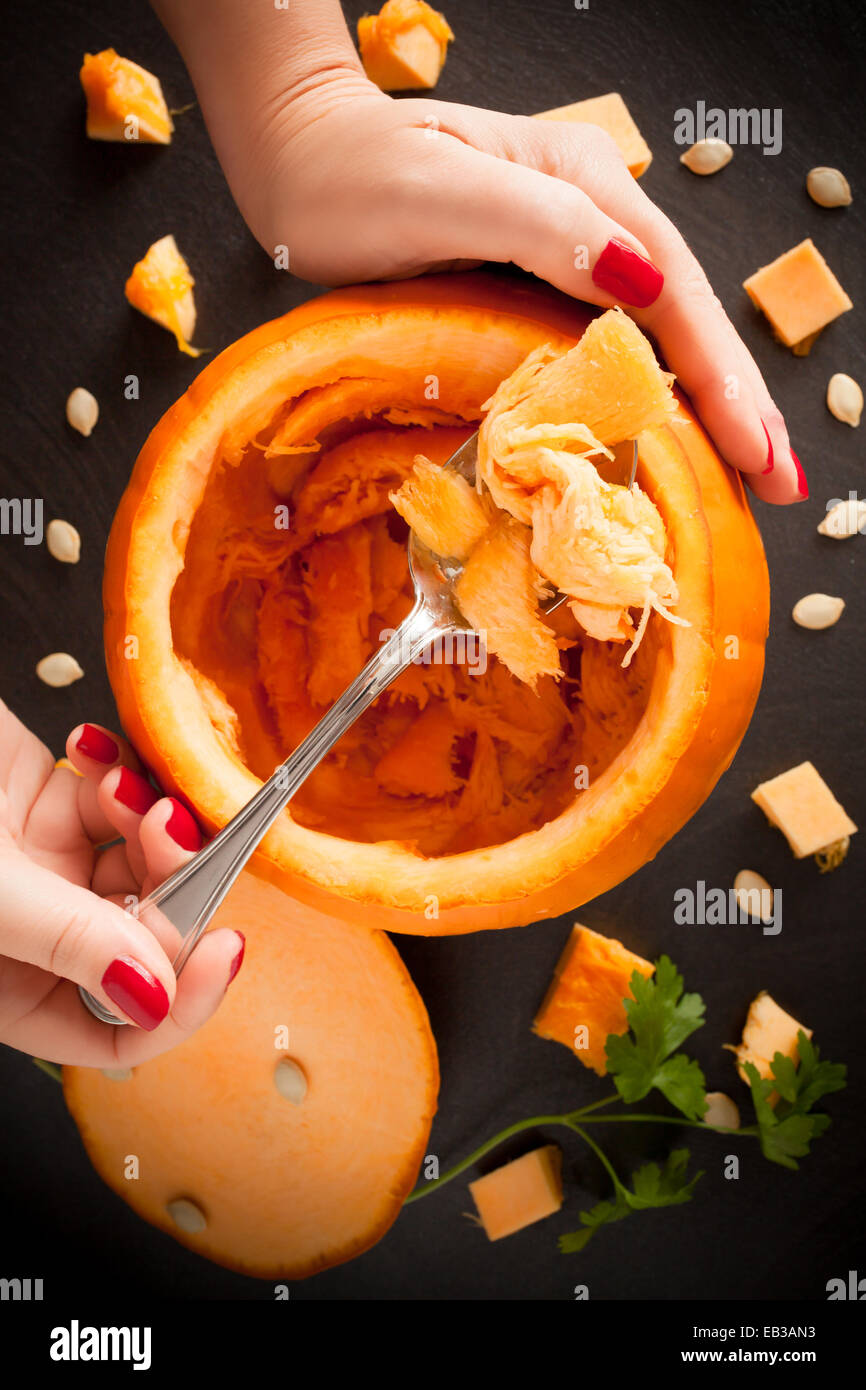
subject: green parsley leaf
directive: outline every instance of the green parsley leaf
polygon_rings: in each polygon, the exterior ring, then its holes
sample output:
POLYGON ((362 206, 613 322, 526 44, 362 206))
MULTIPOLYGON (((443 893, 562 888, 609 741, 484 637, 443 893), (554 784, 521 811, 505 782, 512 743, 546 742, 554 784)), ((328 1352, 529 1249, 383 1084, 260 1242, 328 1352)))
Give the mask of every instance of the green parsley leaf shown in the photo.
POLYGON ((842 1064, 820 1061, 819 1051, 801 1029, 798 1034, 799 1067, 795 1066, 791 1058, 777 1052, 771 1061, 771 1078, 761 1078, 753 1063, 745 1062, 744 1067, 750 1085, 762 1152, 767 1159, 793 1170, 798 1169, 797 1159, 809 1155, 811 1142, 825 1132, 832 1121, 825 1113, 810 1113, 812 1107, 822 1096, 845 1088, 847 1068, 842 1064), (775 1106, 769 1103, 772 1095, 778 1096, 775 1106))
POLYGON ((607 1068, 624 1103, 631 1104, 647 1095, 653 1087, 659 1089, 674 1106, 690 1119, 699 1119, 706 1110, 705 1079, 697 1062, 682 1055, 672 1056, 686 1038, 703 1025, 704 1003, 699 994, 683 994, 683 978, 667 956, 662 956, 657 963, 654 977, 646 979, 636 970, 629 981, 632 998, 624 1000, 630 1031, 624 1035, 612 1034, 606 1040, 607 1068))
POLYGON ((670 1152, 663 1166, 653 1162, 642 1165, 632 1176, 632 1190, 617 1181, 613 1199, 603 1200, 590 1209, 579 1214, 583 1229, 561 1236, 559 1243, 561 1253, 576 1253, 582 1250, 600 1226, 618 1221, 636 1211, 682 1204, 692 1199, 694 1186, 703 1174, 700 1170, 690 1179, 686 1178, 690 1151, 684 1148, 670 1152))

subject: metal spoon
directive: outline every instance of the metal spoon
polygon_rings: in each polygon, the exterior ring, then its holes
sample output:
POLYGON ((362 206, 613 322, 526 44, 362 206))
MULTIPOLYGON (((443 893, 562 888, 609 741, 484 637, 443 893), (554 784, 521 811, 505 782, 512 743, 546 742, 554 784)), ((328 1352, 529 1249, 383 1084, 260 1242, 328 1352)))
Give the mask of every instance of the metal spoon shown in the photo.
MULTIPOLYGON (((408 547, 409 568, 416 599, 409 614, 297 748, 262 787, 207 845, 130 911, 149 926, 170 955, 172 948, 174 972, 178 977, 205 929, 261 840, 305 780, 345 732, 383 691, 437 638, 472 631, 456 606, 452 589, 463 567, 457 561, 435 555, 410 531, 408 547)), ((445 464, 474 483, 478 436, 476 431, 445 464)), ((81 986, 80 995, 90 1012, 106 1024, 125 1024, 81 986)), ((566 599, 556 593, 544 608, 549 613, 566 599)), ((638 456, 635 443, 629 488, 634 480, 638 456)))

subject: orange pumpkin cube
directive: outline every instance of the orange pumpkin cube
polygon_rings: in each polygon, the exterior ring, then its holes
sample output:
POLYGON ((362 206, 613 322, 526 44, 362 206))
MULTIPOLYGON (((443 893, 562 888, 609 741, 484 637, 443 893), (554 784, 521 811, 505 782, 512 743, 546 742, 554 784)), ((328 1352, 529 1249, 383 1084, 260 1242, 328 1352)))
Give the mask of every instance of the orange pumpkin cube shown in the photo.
POLYGON ((768 318, 777 337, 798 355, 806 355, 820 331, 835 318, 853 307, 851 300, 809 237, 769 264, 760 268, 744 282, 744 288, 753 302, 768 318))
POLYGON ((777 826, 785 836, 796 858, 802 858, 815 854, 857 832, 857 827, 834 796, 811 762, 807 761, 759 785, 751 794, 752 798, 764 812, 771 824, 777 826))
POLYGON ((91 139, 132 143, 171 143, 173 125, 158 78, 139 65, 118 55, 112 47, 97 54, 85 54, 80 76, 87 103, 86 132, 91 139))
POLYGON ((628 1028, 625 1000, 630 994, 629 982, 635 970, 647 978, 654 972, 654 965, 626 948, 616 939, 606 937, 576 923, 557 965, 552 983, 533 1024, 533 1031, 541 1037, 559 1042, 575 1052, 580 1061, 599 1075, 606 1075, 605 1043, 610 1034, 624 1034, 628 1028))
POLYGON ((566 122, 582 122, 595 125, 606 131, 614 139, 625 159, 630 172, 636 179, 645 172, 652 160, 652 154, 620 93, 613 92, 534 114, 536 119, 566 122))
POLYGON ((444 65, 448 43, 455 37, 444 16, 422 0, 387 0, 378 16, 364 15, 358 22, 358 35, 361 58, 368 77, 384 91, 408 90, 434 87, 444 65))
POLYGON ((555 1145, 547 1145, 524 1155, 469 1184, 484 1230, 491 1241, 500 1239, 526 1227, 558 1211, 562 1205, 561 1150, 555 1145))
POLYGON ((134 267, 125 287, 125 294, 130 304, 175 335, 179 349, 190 356, 200 356, 200 349, 192 347, 188 340, 195 330, 196 312, 193 294, 194 280, 173 236, 167 235, 151 245, 146 254, 134 267))
MULTIPOLYGON (((744 1069, 744 1063, 753 1063, 762 1079, 768 1079, 772 1076, 771 1063, 777 1051, 790 1058, 797 1066, 799 1062, 798 1047, 798 1034, 801 1029, 808 1038, 812 1038, 812 1030, 807 1028, 782 1009, 766 991, 761 991, 751 1003, 743 1031, 741 1043, 737 1046, 728 1048, 736 1055, 738 1070, 743 1080, 749 1082, 744 1069)), ((779 1098, 774 1094, 769 1097, 772 1104, 779 1098)))

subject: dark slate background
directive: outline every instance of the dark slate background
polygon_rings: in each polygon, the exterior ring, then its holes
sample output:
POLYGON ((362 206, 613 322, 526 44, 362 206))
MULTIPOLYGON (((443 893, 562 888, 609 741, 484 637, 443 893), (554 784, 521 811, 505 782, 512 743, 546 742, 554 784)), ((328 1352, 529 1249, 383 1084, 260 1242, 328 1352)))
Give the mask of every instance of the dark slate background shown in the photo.
MULTIPOLYGON (((577 1142, 562 1134, 569 1201, 560 1215, 494 1246, 464 1216, 471 1206, 463 1181, 408 1210, 386 1239, 363 1258, 292 1288, 300 1299, 570 1299, 578 1282, 596 1299, 821 1299, 828 1279, 864 1265, 862 1236, 864 851, 860 836, 840 871, 822 878, 811 860, 798 863, 747 796, 755 783, 809 757, 857 821, 864 821, 862 709, 864 604, 856 569, 865 541, 832 542, 815 534, 828 500, 862 484, 862 436, 828 416, 823 391, 834 370, 863 379, 863 11, 854 0, 710 4, 703 0, 595 0, 581 13, 567 0, 454 0, 445 7, 457 34, 437 96, 528 113, 617 88, 623 92, 656 157, 642 185, 681 226, 768 377, 811 481, 811 500, 786 510, 757 506, 773 581, 773 617, 764 692, 737 761, 707 805, 653 863, 578 915, 651 957, 666 949, 707 999, 709 1023, 692 1041, 711 1085, 745 1097, 721 1043, 738 1038, 749 999, 764 987, 813 1029, 826 1055, 851 1064, 851 1087, 831 1101, 833 1128, 796 1175, 761 1161, 754 1143, 700 1135, 690 1146, 706 1173, 692 1205, 636 1217, 602 1232, 582 1256, 560 1257, 555 1239, 605 1187, 599 1169, 577 1142), (811 234, 857 305, 802 361, 777 345, 740 288, 744 276, 811 234), (784 108, 784 146, 776 159, 744 147, 719 177, 699 181, 680 166, 672 134, 677 107, 708 105, 784 108), (740 867, 755 866, 784 891, 784 931, 772 938, 753 927, 688 928, 672 924, 673 892, 699 878, 726 887, 740 867), (804 173, 815 164, 841 164, 856 191, 851 209, 822 211, 804 193, 804 173), (813 589, 843 595, 848 606, 837 628, 813 635, 791 623, 792 602, 813 589), (741 1153, 742 1178, 723 1180, 723 1154, 741 1153)), ((100 570, 104 541, 134 459, 152 425, 195 376, 196 364, 177 353, 172 339, 124 304, 124 277, 154 238, 173 231, 195 274, 200 342, 216 350, 316 291, 276 271, 248 234, 226 190, 197 108, 179 117, 171 148, 132 148, 87 142, 77 73, 82 53, 110 45, 160 74, 172 108, 194 99, 182 63, 145 3, 68 2, 16 7, 2 67, 7 208, 3 230, 3 454, 0 496, 43 496, 46 515, 72 519, 84 537, 82 562, 70 569, 15 537, 2 537, 2 696, 60 755, 68 729, 82 718, 116 722, 101 652, 100 570), (32 673, 39 656, 58 647, 78 655, 87 677, 67 691, 48 690, 32 673), (64 399, 79 382, 95 391, 102 413, 93 438, 82 440, 64 424, 64 399), (123 400, 123 377, 140 375, 141 400, 123 400)), ((215 1268, 142 1223, 93 1175, 55 1084, 19 1054, 2 1048, 0 1275, 44 1277, 47 1296, 69 1292, 200 1298, 270 1299, 271 1286, 215 1268)), ((517 1117, 571 1108, 601 1091, 563 1048, 533 1038, 528 1028, 573 918, 519 930, 443 940, 397 939, 428 1005, 441 1053, 442 1094, 430 1148, 447 1164, 517 1117)), ((624 1169, 689 1133, 633 1125, 610 1149, 624 1169)), ((497 1154, 510 1158, 544 1136, 536 1135, 497 1154)))

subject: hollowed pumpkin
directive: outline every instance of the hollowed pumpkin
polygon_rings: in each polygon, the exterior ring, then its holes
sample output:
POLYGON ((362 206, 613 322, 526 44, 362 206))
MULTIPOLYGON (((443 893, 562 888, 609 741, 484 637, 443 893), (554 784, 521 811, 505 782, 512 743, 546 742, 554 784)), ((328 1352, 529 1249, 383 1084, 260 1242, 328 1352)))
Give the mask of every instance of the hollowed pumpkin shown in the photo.
MULTIPOLYGON (((480 406, 530 351, 548 342, 561 352, 581 337, 589 311, 552 292, 481 273, 351 289, 323 296, 244 337, 209 364, 146 442, 112 528, 105 572, 106 658, 124 727, 163 785, 186 798, 209 829, 221 827, 315 722, 387 628, 394 627, 410 604, 403 521, 391 511, 387 496, 409 476, 416 453, 440 464, 479 420, 480 406)), ((684 626, 673 627, 654 614, 630 668, 621 669, 622 644, 587 638, 567 614, 556 621, 565 679, 542 676, 534 693, 493 660, 485 674, 443 663, 411 667, 315 772, 250 864, 315 913, 404 932, 434 934, 518 925, 561 913, 599 894, 646 863, 701 804, 734 755, 759 691, 768 618, 768 581, 763 549, 738 476, 724 466, 683 400, 674 419, 641 435, 638 481, 662 515, 684 626)), ((613 373, 597 389, 614 403, 629 387, 613 373)))

